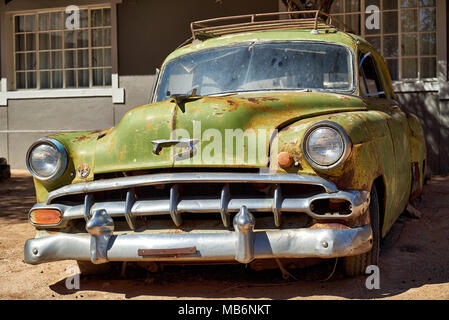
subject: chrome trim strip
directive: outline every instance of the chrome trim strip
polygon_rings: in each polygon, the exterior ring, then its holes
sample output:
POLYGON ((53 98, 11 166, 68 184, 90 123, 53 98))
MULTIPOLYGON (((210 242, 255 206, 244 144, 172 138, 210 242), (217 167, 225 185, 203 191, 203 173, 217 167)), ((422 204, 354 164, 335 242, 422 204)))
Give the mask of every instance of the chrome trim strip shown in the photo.
POLYGON ((167 173, 145 175, 125 177, 85 182, 68 185, 62 187, 49 193, 45 202, 49 204, 56 198, 68 195, 129 188, 163 184, 190 183, 275 183, 282 184, 282 183, 319 185, 325 188, 326 192, 331 193, 337 192, 338 190, 335 184, 320 177, 309 175, 287 174, 243 173, 185 173, 167 173))

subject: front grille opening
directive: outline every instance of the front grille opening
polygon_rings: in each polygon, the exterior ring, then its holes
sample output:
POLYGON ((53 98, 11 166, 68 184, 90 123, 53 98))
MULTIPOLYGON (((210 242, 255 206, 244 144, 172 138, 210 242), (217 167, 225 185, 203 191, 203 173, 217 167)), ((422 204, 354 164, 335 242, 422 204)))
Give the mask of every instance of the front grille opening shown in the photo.
POLYGON ((312 212, 318 215, 341 215, 345 216, 351 214, 351 204, 349 201, 342 199, 320 199, 312 202, 310 207, 312 212))
POLYGON ((323 187, 318 185, 298 184, 283 184, 281 187, 282 193, 282 197, 286 198, 293 197, 291 198, 302 197, 304 198, 309 197, 322 193, 325 193, 326 191, 323 187))

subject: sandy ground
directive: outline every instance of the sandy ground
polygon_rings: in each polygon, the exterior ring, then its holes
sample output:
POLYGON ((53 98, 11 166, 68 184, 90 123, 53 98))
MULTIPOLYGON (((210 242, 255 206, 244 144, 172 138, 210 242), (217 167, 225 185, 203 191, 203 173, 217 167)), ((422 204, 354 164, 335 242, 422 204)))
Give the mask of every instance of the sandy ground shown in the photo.
POLYGON ((206 266, 166 267, 163 272, 153 274, 131 269, 127 270, 126 277, 121 277, 120 272, 101 277, 80 277, 80 289, 68 290, 65 285, 67 279, 71 276, 76 263, 72 261, 56 262, 34 266, 23 263, 23 246, 26 239, 34 237, 34 228, 27 222, 27 211, 34 203, 34 191, 31 177, 24 171, 12 171, 12 179, 6 183, 0 183, 0 202, 2 206, 0 213, 0 299, 235 299, 445 299, 449 299, 449 176, 434 176, 424 190, 422 200, 415 205, 422 213, 420 220, 403 214, 395 224, 387 238, 383 240, 381 254, 380 279, 380 289, 368 290, 365 285, 366 277, 344 278, 338 268, 329 280, 323 282, 332 272, 335 260, 309 268, 288 270, 299 280, 284 280, 279 270, 255 271, 246 268, 242 265, 220 266, 206 266))

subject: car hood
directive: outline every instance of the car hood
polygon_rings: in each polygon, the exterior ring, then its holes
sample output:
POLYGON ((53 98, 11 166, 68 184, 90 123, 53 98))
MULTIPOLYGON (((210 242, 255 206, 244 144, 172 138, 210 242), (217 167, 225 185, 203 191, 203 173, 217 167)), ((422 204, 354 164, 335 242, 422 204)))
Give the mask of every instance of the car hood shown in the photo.
POLYGON ((358 97, 349 95, 317 92, 268 92, 264 93, 231 95, 216 97, 195 97, 184 102, 165 101, 138 107, 127 112, 117 126, 101 133, 92 133, 95 137, 94 173, 177 167, 233 167, 262 168, 268 165, 270 142, 276 131, 301 119, 331 113, 366 110, 366 104, 358 97), (153 150, 154 140, 195 139, 194 151, 182 160, 175 156, 189 149, 185 147, 179 148, 168 145, 163 146, 157 154, 153 150))

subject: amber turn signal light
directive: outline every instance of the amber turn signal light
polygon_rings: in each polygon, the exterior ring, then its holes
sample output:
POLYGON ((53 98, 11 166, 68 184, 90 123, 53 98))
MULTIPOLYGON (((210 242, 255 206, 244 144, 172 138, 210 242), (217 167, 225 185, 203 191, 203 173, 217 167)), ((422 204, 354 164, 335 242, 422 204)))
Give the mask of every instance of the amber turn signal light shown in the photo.
POLYGON ((280 152, 277 157, 278 163, 280 167, 289 167, 293 164, 293 160, 291 156, 286 152, 280 152))
POLYGON ((37 210, 33 210, 30 214, 30 218, 31 222, 35 224, 46 225, 53 225, 57 224, 61 222, 61 213, 59 210, 53 209, 35 209, 37 210))

